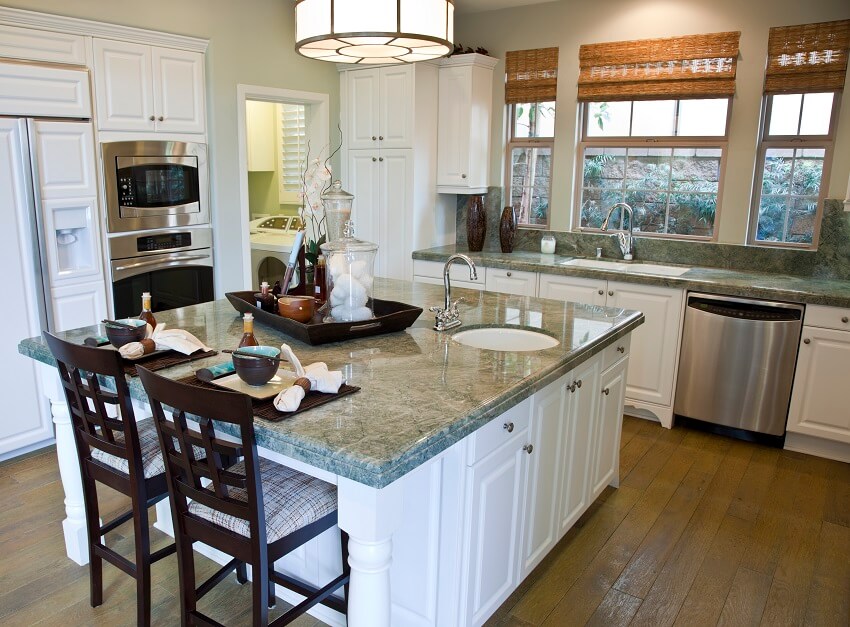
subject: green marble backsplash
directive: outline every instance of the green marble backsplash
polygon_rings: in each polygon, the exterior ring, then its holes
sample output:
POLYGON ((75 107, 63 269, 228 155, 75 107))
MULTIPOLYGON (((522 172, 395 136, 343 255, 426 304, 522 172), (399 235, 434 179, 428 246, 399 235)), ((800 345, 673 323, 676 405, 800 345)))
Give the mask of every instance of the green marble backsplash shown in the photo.
MULTIPOLYGON (((827 199, 825 204, 818 251, 809 251, 641 237, 636 239, 636 258, 648 261, 712 267, 732 270, 753 271, 828 279, 850 280, 850 212, 843 211, 843 200, 827 199)), ((614 239, 609 235, 518 229, 513 250, 540 251, 540 237, 547 233, 556 237, 556 254, 595 257, 597 247, 602 247, 604 257, 619 258, 621 254, 614 239)), ((502 188, 492 187, 483 198, 487 214, 487 226, 484 250, 499 251, 499 221, 502 208, 502 188)), ((457 207, 457 243, 465 247, 467 242, 466 221, 466 209, 470 196, 459 195, 457 207)))

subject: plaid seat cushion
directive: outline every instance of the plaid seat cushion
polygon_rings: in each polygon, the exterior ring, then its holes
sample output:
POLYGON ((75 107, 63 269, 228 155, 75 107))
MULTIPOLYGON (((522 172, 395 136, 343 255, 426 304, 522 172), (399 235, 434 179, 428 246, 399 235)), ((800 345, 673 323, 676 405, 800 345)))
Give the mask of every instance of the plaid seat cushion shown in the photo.
MULTIPOLYGON (((271 543, 337 510, 337 492, 335 486, 267 459, 259 458, 262 492, 265 514, 267 542, 271 543)), ((246 537, 250 537, 248 521, 240 518, 228 515, 193 501, 189 506, 190 513, 246 537)), ((230 487, 229 497, 247 503, 247 492, 243 489, 230 487)), ((244 460, 227 469, 232 472, 245 475, 244 460)))
MULTIPOLYGON (((152 418, 140 420, 136 422, 139 439, 144 478, 149 479, 165 472, 165 462, 161 453, 154 421, 152 418)), ((129 474, 129 463, 127 459, 114 456, 92 447, 92 458, 126 474, 129 474)), ((195 459, 202 459, 206 457, 204 449, 194 446, 195 459)), ((123 444, 124 438, 123 433, 116 433, 115 438, 117 443, 123 444)), ((175 440, 175 446, 179 451, 179 445, 175 440)))

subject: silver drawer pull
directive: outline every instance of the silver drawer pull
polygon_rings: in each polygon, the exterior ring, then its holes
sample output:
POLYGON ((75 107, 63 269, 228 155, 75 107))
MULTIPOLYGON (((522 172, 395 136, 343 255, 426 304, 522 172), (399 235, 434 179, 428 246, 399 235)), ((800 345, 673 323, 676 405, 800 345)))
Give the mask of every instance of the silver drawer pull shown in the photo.
POLYGON ((467 177, 467 175, 466 174, 462 174, 461 177, 462 179, 466 179, 467 177))
POLYGON ((523 447, 523 450, 530 454, 533 452, 533 446, 532 444, 528 444, 523 447))
POLYGON ((602 390, 602 394, 607 395, 609 395, 610 392, 609 388, 605 388, 602 390))
POLYGON ((511 433, 514 429, 514 423, 510 422, 508 422, 503 425, 503 428, 509 433, 511 433))
POLYGON ((379 135, 379 140, 383 141, 384 139, 385 138, 381 135, 380 137, 379 135))
POLYGON ((574 381, 573 384, 567 386, 567 389, 569 389, 571 393, 574 393, 576 389, 576 384, 574 381))
POLYGON ((575 383, 575 384, 577 388, 581 388, 582 386, 582 380, 577 380, 575 383))
POLYGON ((841 318, 841 322, 843 323, 847 323, 850 322, 850 318, 847 317, 849 316, 844 316, 841 318))
POLYGON ((803 341, 803 343, 808 345, 809 343, 810 345, 811 341, 809 338, 805 338, 803 341))
POLYGON ((512 275, 513 274, 510 271, 506 272, 506 274, 507 277, 511 277, 512 275))
POLYGON ((372 136, 372 141, 376 141, 377 139, 377 137, 376 136, 372 136))
POLYGON ((604 295, 604 290, 600 289, 599 291, 598 289, 598 294, 600 295, 604 295))
POLYGON ((613 290, 609 290, 608 293, 609 296, 613 296, 614 295, 614 291, 613 290))
POLYGON ((619 346, 615 349, 620 353, 624 353, 625 351, 625 350, 624 346, 619 346))

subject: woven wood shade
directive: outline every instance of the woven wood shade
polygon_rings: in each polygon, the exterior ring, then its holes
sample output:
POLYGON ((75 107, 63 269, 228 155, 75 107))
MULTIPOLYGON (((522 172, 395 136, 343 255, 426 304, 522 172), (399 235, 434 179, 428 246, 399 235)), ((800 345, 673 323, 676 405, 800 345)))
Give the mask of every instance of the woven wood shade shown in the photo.
POLYGON ((580 46, 580 73, 578 83, 578 101, 608 101, 724 97, 734 95, 740 31, 585 45, 580 46))
POLYGON ((770 28, 768 58, 765 81, 765 93, 838 90, 843 89, 847 68, 850 45, 850 20, 770 28))
POLYGON ((508 51, 505 58, 506 68, 506 81, 505 100, 507 104, 534 102, 546 102, 556 100, 558 61, 558 47, 515 51, 508 51))

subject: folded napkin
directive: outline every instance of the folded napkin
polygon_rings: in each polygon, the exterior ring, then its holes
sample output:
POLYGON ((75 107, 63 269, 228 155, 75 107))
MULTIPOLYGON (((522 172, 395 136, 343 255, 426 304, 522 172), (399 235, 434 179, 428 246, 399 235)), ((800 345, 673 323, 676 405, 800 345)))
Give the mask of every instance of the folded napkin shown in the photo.
POLYGON ((304 378, 297 378, 295 384, 279 393, 274 399, 273 404, 278 411, 285 412, 295 412, 299 407, 301 402, 311 387, 308 379, 304 378))
POLYGON ((187 331, 179 329, 167 329, 165 323, 159 323, 154 330, 147 324, 146 340, 153 340, 155 347, 150 349, 150 342, 131 342, 119 348, 120 355, 127 359, 137 359, 154 350, 174 350, 185 355, 189 355, 199 350, 209 351, 211 349, 205 345, 192 334, 187 331), (146 350, 145 343, 148 347, 146 350))
POLYGON ((280 392, 272 402, 279 411, 290 412, 296 411, 307 392, 311 390, 324 393, 337 393, 344 382, 341 371, 329 371, 327 364, 323 362, 318 362, 303 366, 288 344, 282 344, 281 349, 281 356, 291 364, 298 378, 294 385, 280 392))

